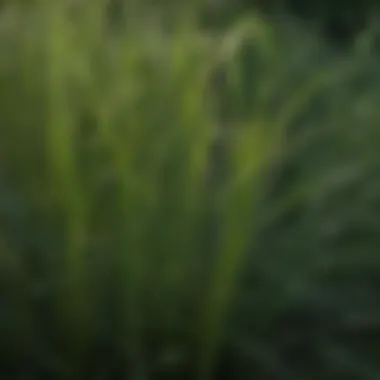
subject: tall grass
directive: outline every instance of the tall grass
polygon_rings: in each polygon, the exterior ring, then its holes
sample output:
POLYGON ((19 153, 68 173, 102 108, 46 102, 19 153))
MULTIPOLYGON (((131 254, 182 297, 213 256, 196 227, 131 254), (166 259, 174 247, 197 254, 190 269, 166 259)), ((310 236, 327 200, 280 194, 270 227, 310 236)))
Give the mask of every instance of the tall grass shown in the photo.
MULTIPOLYGON (((208 204, 218 195, 207 183, 210 169, 210 151, 216 122, 208 89, 214 59, 208 41, 203 41, 194 29, 179 29, 175 35, 165 35, 160 25, 146 25, 146 31, 129 24, 116 36, 110 36, 100 1, 78 10, 71 18, 67 4, 60 2, 34 6, 32 15, 14 7, 8 8, 13 25, 6 38, 14 38, 16 43, 3 66, 3 81, 10 78, 9 69, 22 76, 2 88, 13 88, 14 97, 4 108, 4 134, 9 149, 28 134, 34 135, 18 153, 10 149, 6 158, 16 165, 28 165, 39 158, 39 164, 30 175, 29 183, 14 183, 35 209, 33 217, 40 220, 33 226, 46 240, 49 226, 54 237, 50 249, 42 240, 30 260, 40 260, 48 272, 53 271, 57 288, 43 301, 52 317, 53 346, 58 345, 72 371, 67 375, 81 378, 86 357, 100 338, 99 323, 115 331, 116 344, 129 360, 124 373, 132 378, 146 378, 151 346, 158 343, 157 352, 174 349, 181 354, 192 341, 214 352, 214 334, 203 330, 199 339, 198 319, 210 313, 216 322, 226 313, 219 300, 223 287, 233 282, 243 247, 232 248, 245 237, 239 237, 239 224, 248 222, 235 217, 231 233, 227 223, 233 209, 223 216, 226 242, 220 249, 207 242, 213 237, 204 235, 208 224, 213 224, 214 207, 208 204), (216 250, 223 254, 210 295, 212 304, 200 312, 197 306, 201 286, 209 275, 207 265, 216 250), (23 98, 27 108, 32 101, 34 108, 22 112, 15 103, 23 98), (19 119, 20 110, 25 116, 19 119)), ((237 150, 232 158, 235 165, 241 166, 240 154, 237 150)), ((21 166, 17 172, 22 182, 26 168, 21 166)), ((47 316, 36 314, 36 324, 47 316)), ((45 332, 35 331, 38 336, 45 332)))
MULTIPOLYGON (((313 52, 323 48, 312 39, 303 41, 291 36, 290 41, 303 47, 300 57, 258 17, 249 18, 224 35, 210 36, 198 30, 191 13, 180 11, 177 19, 166 19, 153 8, 134 4, 138 23, 126 12, 126 22, 113 29, 106 16, 106 2, 92 0, 91 4, 39 1, 28 9, 15 3, 4 8, 0 43, 5 53, 0 59, 1 196, 4 200, 1 258, 1 364, 5 376, 16 369, 23 376, 71 379, 121 377, 131 379, 182 378, 214 379, 222 348, 231 345, 230 327, 235 317, 248 316, 264 327, 263 314, 270 311, 271 290, 267 288, 261 307, 236 315, 236 303, 244 293, 240 286, 249 265, 249 281, 256 277, 267 232, 274 227, 273 244, 287 228, 275 226, 285 214, 311 195, 321 198, 329 185, 318 172, 327 173, 326 162, 312 154, 315 143, 334 163, 338 148, 347 157, 360 148, 356 128, 360 120, 366 125, 366 132, 376 134, 377 115, 369 119, 344 119, 340 107, 357 103, 348 96, 351 86, 368 86, 365 73, 377 74, 372 58, 349 56, 347 63, 325 50, 317 63, 313 52), (298 179, 280 186, 279 195, 272 199, 270 184, 282 166, 297 167, 298 179), (215 84, 215 73, 222 72, 225 82, 215 84), (330 91, 336 92, 332 101, 325 99, 330 91)), ((283 259, 289 274, 281 294, 284 303, 289 295, 285 290, 298 279, 297 269, 306 259, 285 238, 283 259)), ((289 232, 293 239, 301 239, 312 230, 289 232)), ((302 225, 315 228, 314 213, 302 225)), ((368 167, 377 160, 368 149, 368 167)), ((267 246, 268 255, 279 248, 267 246)), ((373 84, 374 98, 380 87, 373 84)))

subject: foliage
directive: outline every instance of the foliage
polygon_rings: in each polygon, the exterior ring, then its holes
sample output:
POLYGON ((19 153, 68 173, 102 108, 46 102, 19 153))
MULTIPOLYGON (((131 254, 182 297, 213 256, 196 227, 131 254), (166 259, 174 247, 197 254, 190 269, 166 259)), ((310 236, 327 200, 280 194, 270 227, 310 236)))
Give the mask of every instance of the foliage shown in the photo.
POLYGON ((379 15, 379 3, 375 0, 364 0, 366 1, 353 0, 349 2, 345 2, 340 0, 314 0, 310 1, 296 0, 218 0, 210 2, 202 2, 206 4, 204 8, 205 13, 206 25, 223 26, 229 25, 248 13, 256 12, 260 12, 266 16, 276 20, 281 20, 285 22, 292 18, 304 23, 308 29, 317 32, 329 40, 337 46, 343 47, 351 44, 358 34, 370 26, 376 26, 379 15))
POLYGON ((379 243, 378 199, 378 139, 380 72, 369 41, 364 38, 355 50, 339 55, 304 30, 269 26, 261 17, 248 17, 217 36, 199 30, 191 14, 180 9, 168 14, 141 3, 122 15, 118 29, 108 25, 106 2, 93 0, 90 4, 38 1, 33 5, 11 4, 2 10, 0 27, 0 84, 0 375, 5 379, 209 379, 213 378, 338 379, 370 379, 379 377, 377 341, 379 310, 376 299, 379 243))

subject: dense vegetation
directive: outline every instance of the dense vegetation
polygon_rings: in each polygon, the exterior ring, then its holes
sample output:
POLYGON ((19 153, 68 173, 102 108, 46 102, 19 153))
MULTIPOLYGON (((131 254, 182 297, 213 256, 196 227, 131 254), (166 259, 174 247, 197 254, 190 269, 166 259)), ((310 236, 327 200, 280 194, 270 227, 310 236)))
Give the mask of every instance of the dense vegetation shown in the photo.
POLYGON ((304 21, 308 27, 322 32, 325 36, 333 39, 340 44, 345 43, 353 38, 356 34, 364 29, 368 23, 374 22, 379 15, 379 3, 375 0, 354 0, 344 2, 340 0, 310 0, 308 1, 300 0, 217 0, 211 2, 207 2, 206 13, 213 20, 224 23, 228 23, 246 13, 259 10, 267 15, 281 18, 285 15, 294 17, 304 21))
POLYGON ((61 2, 38 0, 27 3, 20 0, 4 4, 0 14, 0 291, 0 377, 4 379, 81 380, 240 379, 317 380, 378 379, 380 375, 380 308, 378 296, 380 288, 380 156, 380 69, 375 36, 366 29, 342 49, 287 14, 284 21, 272 17, 273 13, 235 12, 234 19, 214 29, 202 6, 149 6, 148 2, 128 2, 126 12, 101 0, 61 2))

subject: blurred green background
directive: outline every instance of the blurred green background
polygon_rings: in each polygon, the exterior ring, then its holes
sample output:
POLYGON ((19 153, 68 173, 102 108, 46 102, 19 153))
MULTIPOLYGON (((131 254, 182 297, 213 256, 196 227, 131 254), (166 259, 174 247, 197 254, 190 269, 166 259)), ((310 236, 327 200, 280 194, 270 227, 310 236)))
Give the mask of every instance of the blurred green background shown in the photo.
POLYGON ((380 378, 380 190, 380 60, 377 27, 378 3, 374 0, 348 2, 285 0, 260 1, 36 0, 2 0, 0 8, 0 378, 6 380, 183 380, 255 379, 262 380, 376 380, 380 378))

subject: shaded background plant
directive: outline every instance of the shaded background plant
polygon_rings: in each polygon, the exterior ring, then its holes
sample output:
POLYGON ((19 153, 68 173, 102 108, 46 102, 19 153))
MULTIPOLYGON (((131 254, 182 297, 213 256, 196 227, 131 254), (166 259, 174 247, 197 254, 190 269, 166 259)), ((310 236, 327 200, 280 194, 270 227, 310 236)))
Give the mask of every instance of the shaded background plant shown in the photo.
POLYGON ((320 378, 369 379, 378 377, 377 348, 378 318, 377 295, 378 205, 377 156, 379 72, 376 55, 364 38, 354 51, 339 52, 299 25, 270 24, 262 15, 252 15, 217 33, 199 29, 195 11, 136 4, 115 29, 109 26, 107 2, 36 2, 33 6, 15 2, 4 8, 0 36, 3 54, 0 59, 0 228, 0 373, 4 378, 99 379, 251 378, 300 379, 320 378))

